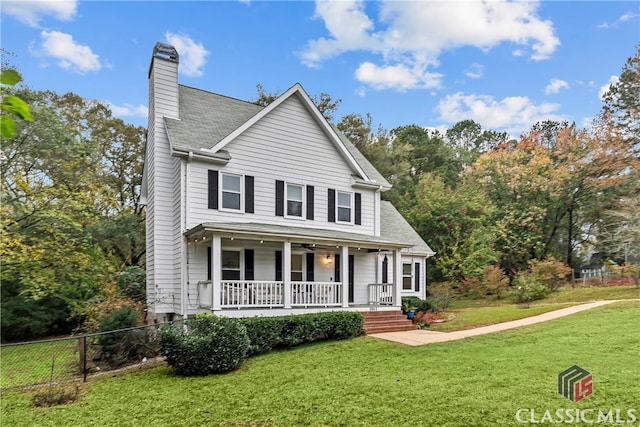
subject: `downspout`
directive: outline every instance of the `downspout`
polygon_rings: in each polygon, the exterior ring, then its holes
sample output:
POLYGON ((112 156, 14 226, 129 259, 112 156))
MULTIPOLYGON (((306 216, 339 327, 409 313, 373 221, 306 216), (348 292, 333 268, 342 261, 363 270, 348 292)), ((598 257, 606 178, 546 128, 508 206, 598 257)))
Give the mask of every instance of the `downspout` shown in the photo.
POLYGON ((190 278, 189 275, 189 257, 188 250, 189 252, 188 239, 184 236, 184 232, 187 228, 188 223, 189 201, 189 180, 190 164, 194 154, 190 151, 185 164, 184 177, 184 199, 182 209, 182 247, 187 256, 183 256, 183 260, 182 267, 184 276, 182 294, 182 308, 183 318, 188 317, 190 278))

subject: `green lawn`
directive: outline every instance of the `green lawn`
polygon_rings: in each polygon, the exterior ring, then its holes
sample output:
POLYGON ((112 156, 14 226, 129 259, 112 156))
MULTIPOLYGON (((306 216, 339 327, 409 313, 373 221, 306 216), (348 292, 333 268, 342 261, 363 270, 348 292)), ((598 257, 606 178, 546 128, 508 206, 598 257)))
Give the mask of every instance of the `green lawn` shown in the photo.
POLYGON ((460 309, 448 310, 446 314, 451 314, 455 316, 453 320, 442 323, 432 323, 428 329, 430 330, 446 332, 469 329, 533 316, 567 307, 577 303, 567 303, 565 304, 541 305, 533 305, 527 308, 523 308, 512 305, 466 308, 460 309))
MULTIPOLYGON (((576 288, 564 287, 557 291, 552 293, 544 299, 532 302, 532 305, 538 305, 560 303, 580 303, 601 300, 634 299, 640 299, 640 287, 634 286, 591 287, 583 287, 576 286, 576 288)), ((478 299, 469 298, 458 296, 451 301, 450 308, 453 309, 476 307, 514 305, 511 299, 505 297, 498 300, 491 296, 486 298, 478 299)))
POLYGON ((51 378, 56 381, 77 377, 80 370, 80 360, 77 338, 58 341, 45 341, 37 343, 13 346, 3 346, 0 352, 0 388, 38 384, 48 382, 51 378))
POLYGON ((639 414, 640 378, 639 360, 640 354, 640 302, 622 302, 524 328, 454 342, 418 347, 411 347, 367 337, 324 343, 268 354, 251 359, 239 370, 225 375, 196 378, 178 378, 166 367, 90 382, 83 399, 77 403, 46 409, 30 407, 28 393, 17 392, 3 393, 1 401, 2 425, 25 426, 297 426, 472 426, 519 425, 514 416, 520 408, 533 409, 540 418, 545 410, 567 409, 622 410, 635 409, 639 414), (576 363, 593 374, 594 394, 575 404, 556 392, 557 374, 576 363))

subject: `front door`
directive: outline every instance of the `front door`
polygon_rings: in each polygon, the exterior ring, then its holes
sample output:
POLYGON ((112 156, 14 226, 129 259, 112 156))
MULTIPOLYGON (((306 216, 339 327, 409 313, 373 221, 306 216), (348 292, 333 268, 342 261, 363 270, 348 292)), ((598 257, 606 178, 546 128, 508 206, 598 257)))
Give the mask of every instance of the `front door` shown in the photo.
MULTIPOLYGON (((349 255, 348 264, 348 302, 353 304, 354 300, 354 271, 355 259, 354 255, 349 255)), ((334 261, 335 259, 334 268, 334 276, 336 277, 336 281, 339 281, 341 276, 341 259, 340 254, 334 254, 334 261)))

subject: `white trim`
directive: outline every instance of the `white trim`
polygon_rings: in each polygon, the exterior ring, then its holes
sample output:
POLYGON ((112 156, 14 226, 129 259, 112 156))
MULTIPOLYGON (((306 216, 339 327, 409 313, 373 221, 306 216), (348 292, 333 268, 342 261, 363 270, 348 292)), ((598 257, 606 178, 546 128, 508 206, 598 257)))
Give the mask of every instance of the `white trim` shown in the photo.
MULTIPOLYGON (((237 212, 244 213, 244 200, 245 196, 244 181, 244 175, 237 174, 220 171, 219 173, 220 175, 219 192, 218 196, 219 198, 219 209, 217 210, 228 212, 237 212), (231 177, 235 177, 239 178, 239 190, 237 194, 239 194, 239 207, 238 209, 226 207, 224 205, 224 195, 225 191, 224 186, 224 176, 231 177)), ((226 190, 227 193, 232 194, 236 194, 234 191, 226 190)))
POLYGON ((297 220, 305 220, 306 218, 307 205, 306 200, 306 185, 292 182, 285 181, 284 190, 284 217, 297 220), (300 201, 302 205, 301 210, 301 216, 289 215, 288 210, 288 200, 289 202, 288 193, 288 189, 289 185, 301 188, 301 199, 300 201))
POLYGON ((236 138, 252 126, 295 94, 301 98, 306 108, 313 116, 315 120, 323 129, 341 154, 348 162, 355 171, 366 181, 372 181, 360 166, 333 129, 317 108, 299 83, 296 83, 283 94, 266 107, 260 111, 239 127, 219 142, 212 147, 209 151, 215 153, 224 148, 230 142, 236 138))
MULTIPOLYGON (((336 223, 347 224, 354 224, 355 212, 355 192, 343 191, 336 189, 335 192, 335 217, 336 223), (340 193, 347 195, 349 195, 350 201, 350 207, 349 205, 350 212, 350 216, 349 221, 344 221, 339 219, 339 210, 341 206, 339 205, 340 193)), ((341 207, 346 208, 345 205, 341 207)))

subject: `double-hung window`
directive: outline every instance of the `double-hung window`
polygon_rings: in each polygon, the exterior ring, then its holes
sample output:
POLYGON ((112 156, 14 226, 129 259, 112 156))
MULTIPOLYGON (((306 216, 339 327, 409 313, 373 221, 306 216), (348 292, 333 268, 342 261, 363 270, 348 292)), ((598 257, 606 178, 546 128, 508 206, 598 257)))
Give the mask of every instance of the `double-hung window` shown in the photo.
POLYGON ((287 182, 287 216, 299 217, 302 218, 303 216, 303 185, 289 184, 287 182))
POLYGON ((403 277, 403 290, 413 290, 413 289, 412 263, 403 263, 403 271, 402 269, 403 277))
POLYGON ((241 210, 241 206, 242 194, 241 190, 242 186, 242 177, 238 175, 222 174, 222 202, 221 204, 223 209, 241 210))
POLYGON ((352 222, 352 193, 343 192, 337 191, 337 222, 352 222))

